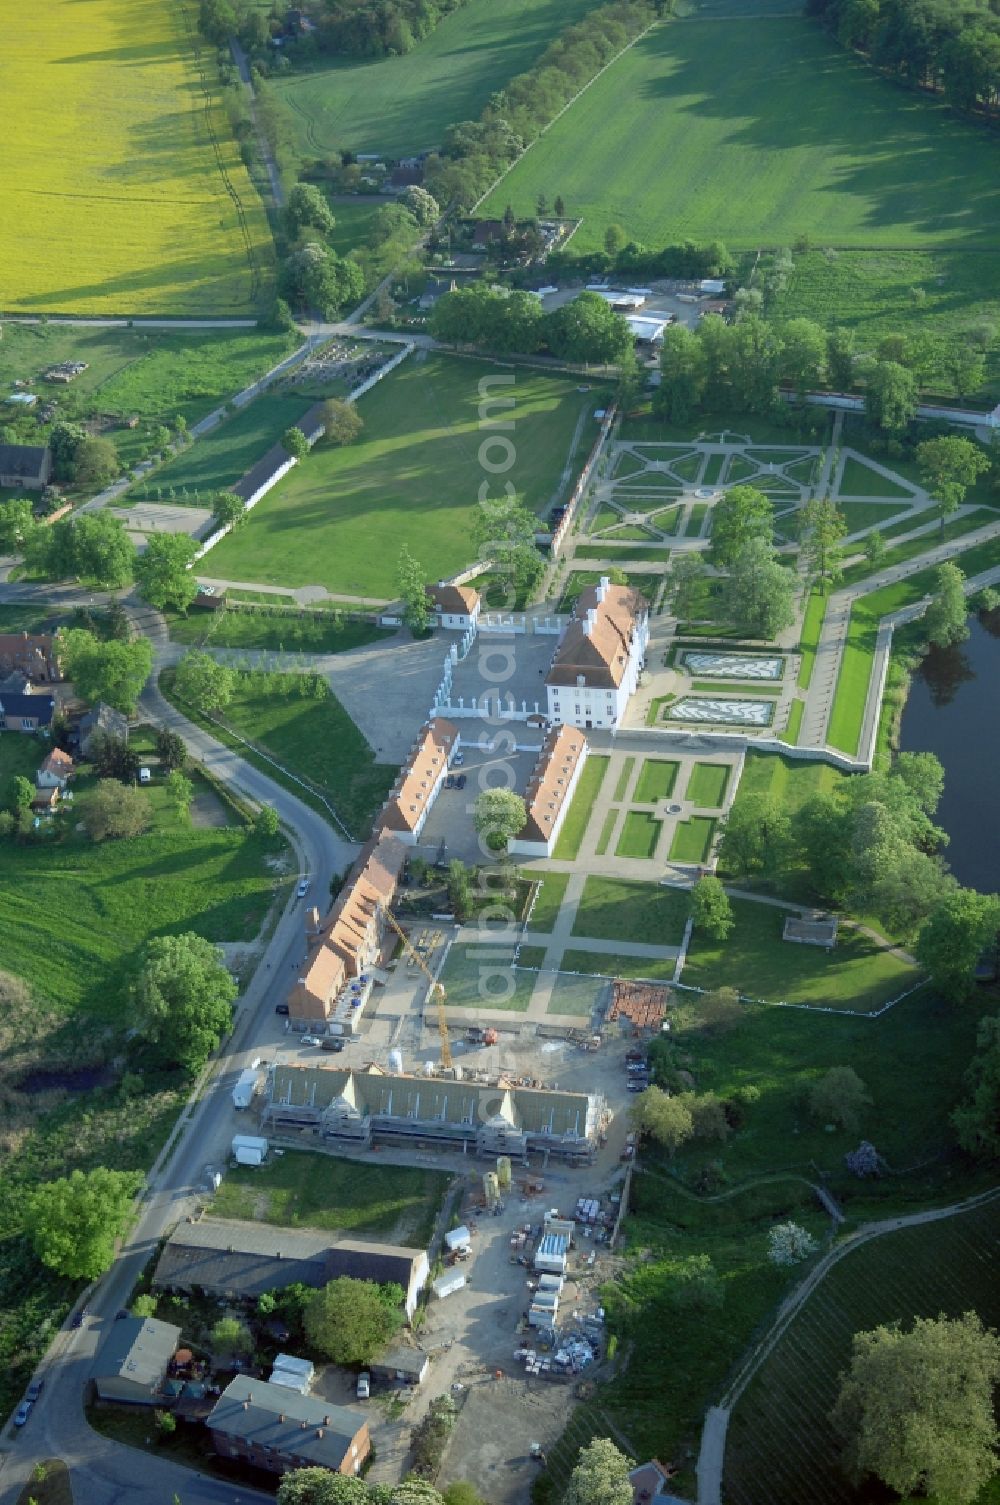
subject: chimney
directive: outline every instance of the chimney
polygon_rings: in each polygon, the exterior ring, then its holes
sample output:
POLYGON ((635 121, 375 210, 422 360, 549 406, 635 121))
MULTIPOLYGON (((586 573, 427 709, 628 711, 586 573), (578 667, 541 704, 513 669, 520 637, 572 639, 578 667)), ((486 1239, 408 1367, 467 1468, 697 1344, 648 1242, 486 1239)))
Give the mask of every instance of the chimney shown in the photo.
POLYGON ((603 602, 607 594, 608 589, 610 585, 610 577, 606 576, 601 576, 597 591, 597 598, 599 602, 603 602))
POLYGON ((286 1417, 285 1413, 279 1413, 279 1423, 284 1424, 286 1421, 286 1417))
POLYGON ((323 1417, 323 1423, 325 1427, 331 1425, 331 1418, 328 1414, 323 1417))
POLYGON ((583 629, 585 634, 588 638, 593 636, 597 614, 595 609, 592 608, 587 610, 583 629))
POLYGON ((324 1435, 324 1429, 321 1427, 317 1429, 316 1435, 317 1439, 322 1439, 324 1435))

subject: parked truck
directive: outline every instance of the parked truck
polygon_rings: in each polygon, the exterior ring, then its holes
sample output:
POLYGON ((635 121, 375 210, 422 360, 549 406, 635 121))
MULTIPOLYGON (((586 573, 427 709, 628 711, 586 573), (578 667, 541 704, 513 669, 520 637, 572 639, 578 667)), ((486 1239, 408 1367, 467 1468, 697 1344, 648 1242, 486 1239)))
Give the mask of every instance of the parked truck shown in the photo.
POLYGON ((240 1110, 249 1108, 251 1104, 259 1083, 259 1073, 256 1069, 248 1068, 241 1073, 233 1088, 232 1097, 234 1108, 240 1110))

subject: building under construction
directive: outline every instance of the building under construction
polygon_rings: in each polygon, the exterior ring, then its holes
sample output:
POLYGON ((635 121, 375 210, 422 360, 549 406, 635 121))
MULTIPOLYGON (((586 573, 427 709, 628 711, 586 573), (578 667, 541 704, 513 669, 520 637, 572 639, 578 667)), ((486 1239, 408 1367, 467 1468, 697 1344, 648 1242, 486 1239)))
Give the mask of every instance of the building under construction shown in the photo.
POLYGON ((505 1155, 524 1162, 529 1154, 542 1154, 576 1164, 590 1164, 605 1117, 605 1102, 600 1096, 523 1086, 502 1078, 486 1084, 472 1080, 387 1074, 375 1065, 363 1070, 289 1064, 276 1066, 269 1079, 270 1095, 261 1121, 271 1129, 312 1127, 327 1140, 363 1146, 379 1143, 436 1143, 490 1157, 505 1155))

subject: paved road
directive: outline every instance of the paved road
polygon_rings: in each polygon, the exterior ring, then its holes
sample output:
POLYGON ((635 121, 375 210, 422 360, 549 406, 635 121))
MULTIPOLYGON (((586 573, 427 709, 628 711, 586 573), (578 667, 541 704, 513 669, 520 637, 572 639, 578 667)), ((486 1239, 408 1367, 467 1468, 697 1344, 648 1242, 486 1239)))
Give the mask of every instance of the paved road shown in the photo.
MULTIPOLYGON (((118 1505, 130 1502, 168 1505, 176 1492, 184 1505, 227 1505, 264 1498, 254 1492, 206 1478, 159 1458, 142 1456, 92 1433, 83 1414, 82 1392, 96 1352, 160 1237, 191 1208, 205 1164, 224 1162, 235 1125, 230 1092, 237 1075, 257 1053, 254 1042, 266 1038, 265 1022, 273 1026, 273 1009, 304 954, 303 904, 292 900, 283 913, 240 1003, 233 1036, 211 1069, 199 1099, 188 1104, 175 1131, 176 1138, 152 1170, 137 1222, 112 1269, 87 1299, 89 1316, 83 1329, 61 1331, 39 1368, 46 1385, 26 1427, 15 1437, 8 1425, 0 1445, 11 1450, 0 1458, 0 1505, 11 1505, 37 1461, 61 1456, 71 1468, 75 1505, 118 1505)), ((254 800, 274 804, 291 836, 301 868, 313 877, 312 897, 323 906, 331 875, 348 865, 357 849, 340 840, 314 811, 182 717, 165 701, 151 681, 140 702, 151 718, 180 732, 195 757, 229 785, 254 800)), ((68 607, 102 599, 88 592, 55 587, 1 585, 0 602, 44 599, 68 607)), ((128 601, 129 613, 152 639, 157 665, 166 657, 170 646, 162 617, 136 602, 128 601)))

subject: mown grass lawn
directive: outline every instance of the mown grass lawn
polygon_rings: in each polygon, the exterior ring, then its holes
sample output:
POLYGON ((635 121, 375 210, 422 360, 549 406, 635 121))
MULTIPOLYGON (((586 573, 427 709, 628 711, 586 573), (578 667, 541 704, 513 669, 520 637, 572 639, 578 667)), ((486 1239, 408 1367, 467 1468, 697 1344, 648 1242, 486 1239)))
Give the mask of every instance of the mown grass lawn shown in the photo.
POLYGON ((801 17, 762 18, 756 9, 739 20, 694 18, 658 26, 620 59, 554 124, 482 206, 483 216, 500 215, 509 201, 518 214, 532 213, 538 192, 560 190, 570 211, 584 221, 573 242, 582 250, 599 248, 609 223, 620 222, 629 236, 650 246, 689 236, 700 241, 718 237, 732 248, 785 245, 806 234, 821 246, 945 246, 993 251, 996 214, 994 195, 998 158, 996 147, 937 103, 900 91, 801 17), (809 77, 809 109, 802 111, 802 79, 809 77), (930 177, 922 169, 928 160, 936 165, 930 177))
MULTIPOLYGON (((892 546, 885 551, 877 566, 872 566, 866 559, 847 567, 843 574, 843 583, 851 584, 864 579, 874 573, 918 557, 941 543, 946 543, 997 521, 997 514, 983 508, 977 508, 963 516, 955 518, 936 529, 892 546)), ((913 520, 911 526, 915 528, 935 520, 935 512, 928 512, 913 520)))
POLYGON ((553 852, 555 858, 561 860, 576 860, 590 819, 593 806, 599 794, 606 774, 610 765, 610 757, 590 755, 586 761, 553 852))
POLYGON ((529 875, 534 879, 541 879, 541 884, 531 914, 531 930, 543 932, 551 931, 557 919, 565 894, 570 874, 560 872, 540 872, 534 871, 529 875))
POLYGON ((661 822, 645 811, 629 810, 626 814, 616 849, 616 855, 625 858, 649 860, 654 856, 663 827, 661 822))
MULTIPOLYGON (((938 568, 932 566, 894 584, 860 598, 852 609, 827 735, 830 745, 853 755, 859 744, 879 623, 882 618, 918 601, 936 588, 938 568)), ((969 578, 1000 562, 1000 539, 993 539, 953 556, 951 562, 957 564, 969 578)))
POLYGON ((694 764, 686 789, 685 799, 702 808, 714 809, 722 807, 732 770, 729 764, 699 763, 694 764))
POLYGON ((275 80, 274 88, 290 112, 298 150, 306 157, 324 156, 343 149, 402 156, 439 146, 450 123, 477 118, 492 92, 502 88, 505 81, 527 70, 556 35, 588 12, 592 0, 470 0, 408 53, 390 58, 360 61, 352 60, 275 80))
POLYGON ((680 765, 675 761, 652 758, 647 758, 643 762, 634 792, 633 799, 636 804, 652 804, 673 794, 680 765))
POLYGON ((295 611, 280 610, 234 611, 223 609, 217 611, 195 610, 186 616, 176 613, 168 613, 171 640, 194 646, 249 648, 275 652, 299 652, 315 654, 338 653, 369 645, 392 635, 390 631, 362 621, 350 621, 332 612, 303 609, 295 611))
MULTIPOLYGON (((878 471, 849 454, 845 461, 838 489, 843 496, 874 497, 913 500, 913 488, 890 479, 878 471)), ((882 511, 877 504, 870 504, 874 522, 882 511)), ((890 517, 893 510, 885 509, 890 517)), ((864 505, 855 503, 850 505, 857 507, 864 505)), ((858 522, 855 527, 864 526, 858 522)))
POLYGON ((810 683, 815 662, 815 657, 828 603, 828 596, 822 592, 813 590, 809 596, 804 615, 799 646, 800 656, 800 665, 797 680, 797 686, 802 689, 807 689, 810 683))
POLYGON ((668 982, 672 979, 675 965, 673 958, 642 957, 603 951, 595 951, 574 948, 565 950, 560 966, 564 971, 604 977, 640 979, 668 982))
POLYGON ((654 884, 633 882, 591 875, 586 882, 573 928, 573 935, 596 940, 622 941, 674 947, 680 944, 688 912, 689 900, 687 892, 654 884))
POLYGON ((534 971, 526 969, 530 962, 524 961, 521 966, 514 966, 512 947, 499 941, 495 949, 490 949, 488 943, 458 942, 452 946, 439 978, 446 991, 446 1004, 451 1007, 485 1010, 502 1010, 520 1014, 527 1010, 537 978, 534 971))
MULTIPOLYGON (((942 1221, 891 1232, 847 1254, 821 1281, 756 1374, 734 1410, 726 1442, 725 1497, 736 1505, 758 1505, 762 1472, 767 1475, 767 1499, 775 1505, 797 1505, 818 1477, 824 1480, 824 1499, 835 1505, 854 1505, 859 1494, 838 1466, 841 1445, 828 1420, 837 1396, 839 1376, 848 1367, 854 1333, 898 1322, 908 1327, 914 1317, 958 1316, 972 1310, 991 1328, 1000 1320, 1000 1286, 995 1278, 995 1254, 1000 1236, 1000 1202, 942 1221)), ((976 1497, 984 1501, 995 1494, 991 1488, 976 1497)))
MULTIPOLYGON (((882 531, 882 526, 909 509, 904 505, 897 506, 890 503, 838 501, 836 504, 846 523, 849 535, 865 529, 875 527, 882 531)), ((926 516, 911 513, 911 526, 916 527, 927 521, 926 516)), ((848 552, 854 551, 849 545, 848 552)))
POLYGON ((693 816, 686 820, 677 823, 670 849, 669 856, 670 860, 682 863, 699 864, 706 861, 711 850, 716 824, 714 818, 702 816, 693 816))
MULTIPOLYGON (((313 676, 258 673, 238 674, 234 696, 221 714, 208 721, 174 697, 172 670, 163 671, 160 678, 161 690, 188 715, 218 735, 220 722, 270 754, 282 765, 328 798, 354 838, 365 839, 375 816, 388 795, 398 771, 394 765, 376 764, 373 752, 353 721, 328 688, 321 699, 307 693, 313 676)), ((307 793, 293 782, 288 786, 303 799, 307 793)), ((270 776, 278 776, 271 765, 263 764, 270 776)))
MULTIPOLYGON (((448 576, 475 558, 474 528, 478 512, 477 496, 485 473, 479 456, 485 433, 480 424, 481 381, 503 375, 510 384, 488 388, 491 399, 513 399, 513 408, 495 410, 516 428, 516 461, 504 477, 532 509, 539 512, 553 498, 568 460, 579 416, 595 406, 595 392, 579 393, 575 380, 533 371, 504 372, 479 361, 420 352, 407 360, 357 403, 365 427, 358 441, 345 448, 319 446, 256 506, 246 525, 225 539, 206 556, 204 571, 218 577, 285 586, 324 584, 330 591, 384 600, 395 598, 398 556, 404 543, 424 566, 428 579, 448 576)), ((585 424, 578 448, 581 460, 592 434, 585 424)), ((509 437, 496 432, 491 437, 509 444, 509 437)), ((492 463, 499 463, 497 449, 490 452, 492 463)))
POLYGON ((684 983, 707 989, 732 987, 748 997, 773 1003, 788 1002, 849 1009, 868 1014, 917 983, 920 974, 874 941, 842 925, 833 951, 783 941, 782 934, 787 912, 752 900, 732 899, 734 929, 725 942, 717 942, 694 931, 683 974, 684 983))
POLYGON ((215 491, 230 489, 278 440, 287 429, 297 424, 313 403, 300 396, 265 393, 198 439, 133 492, 133 499, 148 496, 150 500, 179 501, 200 501, 209 506, 215 491))
POLYGON ((34 313, 99 314, 253 315, 273 297, 274 251, 262 203, 252 185, 212 79, 213 49, 200 41, 186 6, 137 7, 128 0, 93 0, 83 8, 69 0, 50 0, 7 37, 0 61, 0 83, 8 120, 9 169, 5 175, 3 228, 0 243, 5 309, 34 313))
POLYGON ((260 1175, 240 1166, 229 1170, 211 1206, 212 1216, 256 1221, 283 1226, 327 1229, 360 1238, 383 1238, 393 1242, 425 1247, 450 1179, 447 1173, 396 1165, 364 1165, 332 1156, 292 1150, 258 1168, 260 1175))

